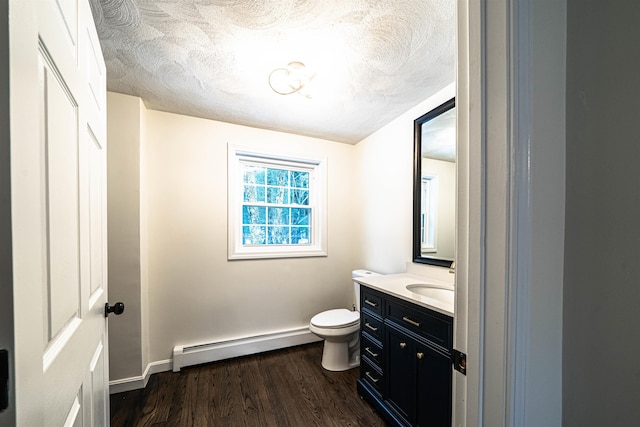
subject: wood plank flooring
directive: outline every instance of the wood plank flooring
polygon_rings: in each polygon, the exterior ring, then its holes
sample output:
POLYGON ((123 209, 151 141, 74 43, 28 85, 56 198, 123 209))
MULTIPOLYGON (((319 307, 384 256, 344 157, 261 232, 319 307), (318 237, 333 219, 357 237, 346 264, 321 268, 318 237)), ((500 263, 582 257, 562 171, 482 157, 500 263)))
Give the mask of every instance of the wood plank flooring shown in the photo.
POLYGON ((344 372, 329 372, 321 368, 322 342, 182 369, 180 373, 166 372, 152 375, 145 389, 111 395, 111 427, 132 426, 228 427, 243 426, 288 426, 292 427, 313 426, 343 426, 384 427, 384 421, 365 401, 361 400, 356 391, 356 380, 360 370, 354 369, 344 372))

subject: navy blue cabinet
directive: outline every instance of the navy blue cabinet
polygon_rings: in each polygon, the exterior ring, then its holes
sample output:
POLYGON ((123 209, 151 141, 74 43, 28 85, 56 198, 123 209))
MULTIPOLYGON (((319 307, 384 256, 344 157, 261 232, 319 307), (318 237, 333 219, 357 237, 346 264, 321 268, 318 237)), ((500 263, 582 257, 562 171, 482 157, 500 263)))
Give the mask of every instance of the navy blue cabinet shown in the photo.
POLYGON ((361 290, 362 327, 361 332, 361 374, 358 383, 358 392, 379 410, 392 426, 420 426, 451 427, 452 397, 452 365, 451 361, 453 334, 453 321, 451 317, 363 286, 361 290))
POLYGON ((452 371, 451 354, 446 354, 427 345, 417 344, 416 348, 417 360, 417 402, 416 421, 415 426, 451 426, 452 402, 452 371))

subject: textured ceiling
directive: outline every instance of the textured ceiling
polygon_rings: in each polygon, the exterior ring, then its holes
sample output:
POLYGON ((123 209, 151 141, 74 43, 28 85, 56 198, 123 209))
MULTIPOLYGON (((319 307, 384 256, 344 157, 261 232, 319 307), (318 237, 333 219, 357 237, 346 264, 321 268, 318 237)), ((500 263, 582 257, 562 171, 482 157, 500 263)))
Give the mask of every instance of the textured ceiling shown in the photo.
POLYGON ((456 109, 452 108, 436 117, 423 124, 421 141, 422 143, 422 157, 451 162, 456 162, 456 109))
POLYGON ((148 108, 257 127, 277 130, 349 143, 356 143, 453 81, 455 60, 455 0, 105 0, 90 0, 108 70, 107 81, 108 90, 141 97, 148 108), (306 90, 312 98, 297 94, 279 95, 271 90, 267 80, 271 71, 294 61, 303 62, 317 74, 306 90))

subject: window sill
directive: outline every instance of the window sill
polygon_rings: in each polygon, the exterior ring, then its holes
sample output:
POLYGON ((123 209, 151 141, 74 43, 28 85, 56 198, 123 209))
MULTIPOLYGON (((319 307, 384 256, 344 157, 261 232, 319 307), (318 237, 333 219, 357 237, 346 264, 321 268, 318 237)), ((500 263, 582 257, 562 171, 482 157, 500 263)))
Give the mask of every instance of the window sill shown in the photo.
POLYGON ((257 248, 254 250, 243 250, 242 252, 232 253, 229 254, 228 259, 229 260, 266 259, 288 258, 319 257, 324 257, 328 256, 326 250, 309 248, 308 250, 302 250, 291 248, 296 250, 276 250, 264 251, 264 248, 257 248))

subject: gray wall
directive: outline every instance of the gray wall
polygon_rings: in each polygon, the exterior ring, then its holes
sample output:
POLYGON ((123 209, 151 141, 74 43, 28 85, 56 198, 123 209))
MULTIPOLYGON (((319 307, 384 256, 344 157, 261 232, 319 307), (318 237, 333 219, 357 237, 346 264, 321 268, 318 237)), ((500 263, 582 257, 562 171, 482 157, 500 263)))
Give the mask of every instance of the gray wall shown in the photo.
POLYGON ((640 121, 640 51, 637 46, 640 41, 640 1, 569 0, 567 29, 567 132, 565 277, 563 301, 563 426, 640 425, 640 366, 637 361, 640 348, 640 180, 640 140, 638 136, 640 121))

